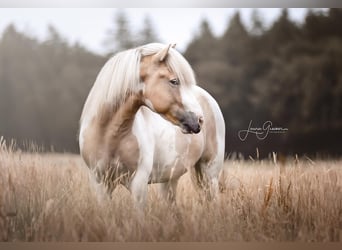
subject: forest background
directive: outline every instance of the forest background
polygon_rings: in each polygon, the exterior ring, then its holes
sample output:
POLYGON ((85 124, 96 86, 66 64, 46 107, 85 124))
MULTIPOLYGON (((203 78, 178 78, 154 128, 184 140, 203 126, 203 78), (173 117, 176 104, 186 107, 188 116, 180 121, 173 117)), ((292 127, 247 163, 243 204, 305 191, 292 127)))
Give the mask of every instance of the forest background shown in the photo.
MULTIPOLYGON (((222 36, 215 36, 208 21, 203 19, 199 26, 199 30, 182 53, 193 67, 199 84, 215 97, 221 107, 226 123, 226 154, 237 152, 246 157, 255 155, 257 150, 262 158, 274 152, 292 155, 329 156, 341 156, 342 120, 342 9, 330 9, 326 11, 308 11, 303 24, 298 24, 290 20, 287 9, 283 9, 281 15, 266 29, 257 10, 252 12, 252 28, 246 28, 242 22, 238 10, 229 22, 222 36), (252 120, 253 127, 262 127, 266 121, 271 121, 273 127, 286 128, 283 134, 269 134, 263 141, 250 134, 244 142, 239 137, 239 131, 247 129, 252 120)), ((12 24, 7 27, 0 38, 0 135, 9 141, 15 139, 19 147, 33 142, 50 151, 79 153, 77 135, 82 107, 99 71, 108 58, 118 51, 150 42, 160 41, 150 18, 146 17, 141 30, 135 33, 129 28, 129 21, 124 11, 119 11, 114 14, 113 28, 109 33, 105 44, 108 48, 108 53, 104 56, 90 51, 79 43, 70 44, 55 27, 49 25, 49 34, 47 40, 41 41, 27 33, 21 32, 12 24)))

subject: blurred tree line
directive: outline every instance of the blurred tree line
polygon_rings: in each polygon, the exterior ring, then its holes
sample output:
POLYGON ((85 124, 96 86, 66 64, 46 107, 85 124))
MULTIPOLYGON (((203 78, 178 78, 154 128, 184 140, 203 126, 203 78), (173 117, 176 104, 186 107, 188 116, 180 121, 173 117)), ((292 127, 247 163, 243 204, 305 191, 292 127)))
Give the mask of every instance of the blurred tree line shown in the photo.
POLYGON ((65 41, 53 27, 49 27, 48 39, 42 43, 24 34, 18 32, 12 24, 3 33, 0 43, 0 134, 7 138, 15 138, 20 146, 23 142, 27 143, 34 141, 48 149, 52 144, 58 150, 66 150, 77 151, 76 136, 78 129, 78 121, 83 103, 93 83, 100 66, 106 59, 93 54, 78 44, 71 46, 65 41))
POLYGON ((342 135, 342 31, 340 27, 342 23, 342 9, 331 9, 326 13, 309 10, 302 25, 298 25, 290 20, 288 16, 288 12, 285 8, 279 17, 269 28, 265 29, 260 13, 255 9, 252 15, 252 28, 248 31, 241 21, 239 13, 234 14, 226 30, 220 38, 214 36, 207 21, 203 20, 198 34, 189 45, 185 55, 192 64, 197 74, 197 78, 201 85, 216 97, 223 111, 226 123, 227 131, 226 152, 235 151, 254 156, 258 147, 262 157, 273 151, 289 154, 297 153, 301 154, 342 155, 341 139, 342 135), (252 127, 261 127, 265 121, 271 120, 274 127, 289 128, 284 134, 269 134, 265 140, 259 140, 251 133, 243 143, 238 137, 238 130, 247 129, 252 119, 252 127))
MULTIPOLYGON (((219 103, 224 115, 227 128, 226 149, 227 153, 235 151, 254 156, 257 147, 263 157, 273 151, 292 154, 296 153, 342 155, 341 140, 342 136, 342 29, 339 28, 342 23, 342 9, 331 9, 327 12, 308 11, 304 23, 300 26, 289 19, 287 10, 283 10, 281 16, 266 30, 260 13, 255 9, 251 17, 254 24, 248 30, 242 22, 238 11, 231 19, 223 35, 219 37, 215 36, 206 20, 200 24, 199 31, 188 46, 184 54, 194 68, 199 84, 209 91, 219 103), (263 141, 250 134, 245 142, 238 139, 238 131, 247 128, 252 119, 254 127, 261 127, 265 121, 270 120, 274 127, 289 128, 285 134, 271 134, 263 141)), ((108 39, 104 42, 108 49, 108 56, 97 55, 78 44, 69 45, 55 28, 50 25, 48 39, 42 43, 26 34, 18 32, 12 24, 3 32, 0 42, 0 134, 7 138, 16 138, 19 144, 23 142, 34 141, 48 149, 52 144, 55 151, 65 151, 78 152, 77 133, 81 109, 98 72, 110 55, 118 51, 142 44, 159 40, 154 30, 151 20, 146 16, 141 30, 136 33, 132 32, 124 12, 118 12, 115 16, 113 29, 108 31, 108 39)))

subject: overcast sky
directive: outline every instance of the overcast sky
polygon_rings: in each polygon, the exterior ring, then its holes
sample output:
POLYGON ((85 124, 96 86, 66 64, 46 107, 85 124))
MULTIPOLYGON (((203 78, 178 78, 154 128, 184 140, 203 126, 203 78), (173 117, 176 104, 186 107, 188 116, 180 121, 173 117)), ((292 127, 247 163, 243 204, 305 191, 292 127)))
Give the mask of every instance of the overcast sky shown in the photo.
MULTIPOLYGON (((103 44, 107 31, 113 26, 113 17, 116 11, 115 9, 105 8, 84 8, 79 9, 75 8, 65 9, 6 9, 0 8, 0 34, 9 23, 14 23, 19 30, 38 38, 43 41, 46 36, 48 24, 52 24, 70 43, 77 41, 92 51, 99 53, 105 53, 105 48, 103 44)), ((132 30, 138 30, 140 27, 145 15, 149 15, 154 24, 155 29, 162 42, 169 43, 173 42, 177 44, 178 49, 183 50, 198 30, 200 21, 205 17, 209 22, 215 35, 221 35, 227 26, 228 22, 237 9, 209 8, 187 9, 159 9, 155 8, 147 9, 124 9, 128 16, 132 30)), ((260 9, 261 16, 266 25, 270 25, 279 15, 282 9, 260 9)), ((307 9, 289 9, 289 14, 291 19, 299 23, 303 22, 307 9)), ((240 9, 241 17, 246 26, 250 26, 250 18, 252 9, 240 9)))

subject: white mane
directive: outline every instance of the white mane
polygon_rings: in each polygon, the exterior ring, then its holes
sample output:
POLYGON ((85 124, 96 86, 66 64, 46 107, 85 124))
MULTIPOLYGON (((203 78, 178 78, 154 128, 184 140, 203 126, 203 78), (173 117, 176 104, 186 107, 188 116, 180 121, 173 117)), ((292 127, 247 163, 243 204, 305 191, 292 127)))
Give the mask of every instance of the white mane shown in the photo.
MULTIPOLYGON (((117 107, 126 99, 127 95, 133 93, 139 89, 140 81, 140 62, 142 57, 152 55, 165 48, 167 45, 156 43, 151 43, 139 47, 121 52, 118 53, 107 61, 99 73, 93 86, 88 96, 83 109, 81 118, 81 122, 87 118, 93 118, 104 104, 108 104, 113 107, 117 107)), ((169 68, 178 78, 182 85, 189 86, 196 84, 195 76, 191 67, 182 55, 171 47, 166 58, 166 63, 169 68)))

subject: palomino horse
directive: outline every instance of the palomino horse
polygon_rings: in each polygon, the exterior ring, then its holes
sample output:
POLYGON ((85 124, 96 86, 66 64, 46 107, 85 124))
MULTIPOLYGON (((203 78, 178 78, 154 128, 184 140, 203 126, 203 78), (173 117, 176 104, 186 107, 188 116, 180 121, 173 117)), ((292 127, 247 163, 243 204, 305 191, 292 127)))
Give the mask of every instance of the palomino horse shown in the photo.
POLYGON ((98 183, 104 183, 110 194, 118 183, 122 184, 128 188, 136 201, 141 205, 145 203, 148 183, 161 183, 162 193, 173 201, 178 180, 185 172, 189 171, 195 184, 210 192, 209 196, 218 192, 218 177, 224 162, 225 128, 223 116, 217 103, 206 91, 196 85, 195 77, 191 67, 181 54, 174 49, 172 45, 167 46, 157 43, 153 43, 118 53, 109 60, 100 71, 85 103, 80 122, 80 129, 79 142, 81 155, 94 174, 98 183))

